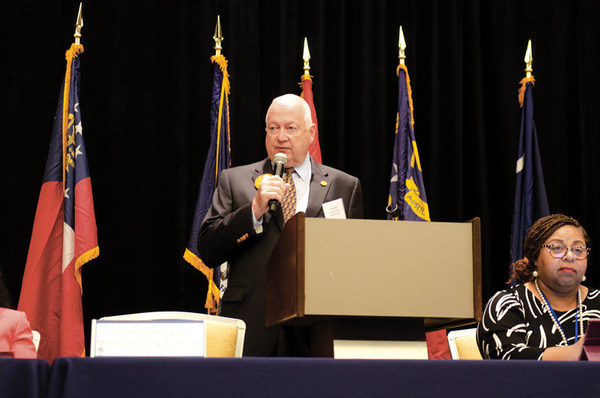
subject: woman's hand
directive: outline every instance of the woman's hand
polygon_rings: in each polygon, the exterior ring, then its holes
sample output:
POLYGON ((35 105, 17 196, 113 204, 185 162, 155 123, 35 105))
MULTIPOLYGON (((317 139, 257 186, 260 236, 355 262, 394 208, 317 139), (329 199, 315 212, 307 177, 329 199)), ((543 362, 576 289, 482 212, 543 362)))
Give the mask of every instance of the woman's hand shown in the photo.
POLYGON ((583 347, 584 335, 573 345, 569 346, 560 346, 550 347, 545 350, 541 360, 554 360, 571 361, 575 361, 579 360, 583 347))

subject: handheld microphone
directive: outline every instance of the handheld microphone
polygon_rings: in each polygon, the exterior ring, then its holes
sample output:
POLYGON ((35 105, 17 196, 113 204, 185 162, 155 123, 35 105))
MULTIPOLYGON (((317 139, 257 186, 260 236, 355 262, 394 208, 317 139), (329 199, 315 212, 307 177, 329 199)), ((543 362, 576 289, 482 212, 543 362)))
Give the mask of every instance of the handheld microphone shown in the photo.
MULTIPOLYGON (((288 160, 286 155, 283 153, 278 153, 273 157, 274 170, 274 174, 282 178, 283 178, 285 165, 286 165, 288 160)), ((275 199, 271 199, 269 202, 269 211, 273 213, 276 211, 279 202, 275 199)))

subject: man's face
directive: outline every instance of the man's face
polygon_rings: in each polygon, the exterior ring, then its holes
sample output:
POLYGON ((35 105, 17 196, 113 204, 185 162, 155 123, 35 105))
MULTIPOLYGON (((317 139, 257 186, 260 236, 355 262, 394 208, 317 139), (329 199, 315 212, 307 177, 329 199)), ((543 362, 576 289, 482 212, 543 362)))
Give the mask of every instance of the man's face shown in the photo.
POLYGON ((308 149, 314 138, 316 127, 312 124, 307 127, 304 117, 303 108, 299 102, 291 101, 288 103, 276 103, 272 104, 267 114, 266 127, 266 135, 265 144, 269 158, 272 160, 277 153, 284 153, 287 157, 288 161, 285 167, 294 167, 302 163, 305 159, 308 153, 308 149))

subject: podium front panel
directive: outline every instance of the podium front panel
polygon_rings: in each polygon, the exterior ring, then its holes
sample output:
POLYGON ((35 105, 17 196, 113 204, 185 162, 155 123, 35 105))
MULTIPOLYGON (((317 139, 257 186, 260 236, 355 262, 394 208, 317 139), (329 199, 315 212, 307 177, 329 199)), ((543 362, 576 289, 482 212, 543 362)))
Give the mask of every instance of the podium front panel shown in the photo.
POLYGON ((316 218, 305 218, 304 245, 304 315, 343 316, 371 316, 381 317, 394 316, 436 318, 474 318, 473 260, 473 225, 469 223, 444 223, 370 220, 339 220, 316 218))

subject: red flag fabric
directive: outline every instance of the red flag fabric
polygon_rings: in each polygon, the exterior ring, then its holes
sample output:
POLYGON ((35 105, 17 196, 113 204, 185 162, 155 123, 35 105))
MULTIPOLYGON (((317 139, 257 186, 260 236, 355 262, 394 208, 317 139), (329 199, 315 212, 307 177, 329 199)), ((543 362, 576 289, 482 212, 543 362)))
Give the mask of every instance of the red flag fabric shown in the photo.
POLYGON ((33 330, 40 332, 41 337, 38 356, 51 363, 56 357, 85 355, 82 303, 81 266, 99 255, 97 232, 89 172, 79 105, 79 56, 83 51, 83 45, 73 44, 66 54, 67 65, 65 79, 57 108, 45 172, 38 203, 22 285, 18 309, 25 312, 33 330))
POLYGON ((446 328, 441 330, 433 331, 426 333, 426 340, 428 355, 428 359, 451 359, 451 356, 448 341, 446 328))
POLYGON ((302 93, 301 95, 306 101, 310 107, 311 111, 312 120, 316 127, 315 139, 312 143, 309 148, 309 153, 313 158, 318 163, 322 164, 322 160, 320 146, 319 142, 318 125, 316 112, 313 99, 312 80, 310 76, 306 75, 302 75, 301 80, 302 93))

